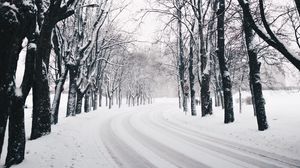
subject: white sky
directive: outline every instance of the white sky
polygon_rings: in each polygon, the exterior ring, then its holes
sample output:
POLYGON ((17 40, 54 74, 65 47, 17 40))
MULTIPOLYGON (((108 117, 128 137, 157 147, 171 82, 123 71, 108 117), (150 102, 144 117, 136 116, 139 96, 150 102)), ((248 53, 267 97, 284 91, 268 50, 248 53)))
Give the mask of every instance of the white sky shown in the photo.
MULTIPOLYGON (((122 24, 122 29, 131 32, 134 30, 138 30, 134 33, 135 40, 136 39, 139 41, 145 41, 152 42, 155 38, 158 30, 161 24, 156 14, 152 13, 147 15, 141 20, 143 13, 141 10, 149 8, 149 7, 146 0, 125 0, 127 2, 125 3, 130 3, 129 5, 123 12, 119 17, 120 24, 122 24)), ((116 4, 117 3, 124 1, 124 0, 115 0, 116 4)))

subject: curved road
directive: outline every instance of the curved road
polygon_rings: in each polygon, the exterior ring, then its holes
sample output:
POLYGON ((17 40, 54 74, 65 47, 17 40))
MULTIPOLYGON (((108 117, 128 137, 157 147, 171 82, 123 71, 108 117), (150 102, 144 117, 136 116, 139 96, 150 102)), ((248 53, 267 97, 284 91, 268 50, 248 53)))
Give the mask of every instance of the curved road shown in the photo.
POLYGON ((167 108, 149 108, 151 111, 145 107, 140 110, 134 110, 131 112, 126 112, 111 116, 100 125, 100 137, 104 145, 111 157, 118 167, 123 168, 195 168, 221 167, 236 168, 242 167, 261 168, 300 167, 300 161, 291 159, 286 157, 264 151, 214 137, 209 136, 191 127, 187 127, 184 122, 177 118, 165 118, 163 114, 171 112, 165 111, 161 111, 158 109, 169 109, 167 108))

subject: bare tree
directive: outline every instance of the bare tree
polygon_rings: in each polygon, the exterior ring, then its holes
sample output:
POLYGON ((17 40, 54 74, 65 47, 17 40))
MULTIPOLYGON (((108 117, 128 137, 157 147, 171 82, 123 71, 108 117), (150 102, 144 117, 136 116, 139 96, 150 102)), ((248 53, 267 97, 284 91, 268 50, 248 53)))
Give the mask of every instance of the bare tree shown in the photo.
POLYGON ((230 76, 225 59, 225 55, 224 50, 225 52, 225 48, 224 40, 225 42, 224 33, 224 27, 225 7, 225 0, 219 0, 219 7, 217 13, 218 17, 217 28, 218 32, 218 36, 217 41, 218 39, 218 46, 217 44, 218 49, 217 52, 220 69, 220 71, 222 78, 222 84, 224 97, 225 113, 224 123, 230 123, 234 121, 233 103, 232 94, 232 86, 230 76))
MULTIPOLYGON (((299 70, 300 70, 300 60, 299 56, 290 49, 289 48, 271 29, 269 22, 267 20, 265 13, 264 5, 263 0, 259 0, 259 5, 261 20, 263 27, 262 27, 256 22, 255 21, 252 14, 251 15, 250 3, 246 3, 242 0, 238 0, 239 3, 243 10, 243 14, 246 20, 259 37, 261 38, 267 43, 278 51, 283 55, 299 70)), ((299 1, 295 0, 295 3, 297 7, 298 13, 299 11, 299 1)))

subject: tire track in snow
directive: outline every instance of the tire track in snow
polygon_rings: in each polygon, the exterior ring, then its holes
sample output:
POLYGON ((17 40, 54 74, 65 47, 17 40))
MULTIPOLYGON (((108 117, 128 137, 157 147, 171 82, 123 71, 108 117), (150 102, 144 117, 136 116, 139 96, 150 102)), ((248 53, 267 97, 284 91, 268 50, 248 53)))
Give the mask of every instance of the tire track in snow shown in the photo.
MULTIPOLYGON (((202 165, 206 165, 210 167, 232 167, 230 168, 237 167, 258 167, 251 163, 247 163, 239 160, 233 157, 229 157, 227 153, 222 152, 218 151, 217 152, 209 148, 204 144, 202 144, 197 141, 192 141, 186 137, 182 136, 181 134, 175 133, 171 131, 166 128, 155 124, 150 122, 150 116, 146 116, 140 113, 140 117, 133 116, 134 120, 136 120, 132 122, 137 122, 141 121, 139 124, 134 126, 134 128, 141 127, 143 122, 150 132, 151 129, 152 131, 146 135, 150 137, 155 134, 154 131, 158 132, 156 136, 152 136, 155 138, 160 136, 158 134, 168 142, 159 141, 157 138, 156 140, 163 144, 172 148, 178 152, 183 154, 190 158, 194 159, 194 160, 202 163, 202 165)), ((140 133, 144 134, 142 133, 145 128, 140 130, 140 133)), ((204 167, 199 164, 198 167, 204 167)), ((268 167, 274 167, 273 165, 268 167)), ((189 167, 188 165, 184 167, 189 167)))
MULTIPOLYGON (((124 168, 155 168, 155 166, 145 159, 138 154, 132 147, 128 145, 122 136, 120 132, 117 127, 118 127, 118 124, 116 125, 115 121, 118 120, 128 114, 121 114, 117 116, 115 116, 105 122, 100 130, 101 138, 104 145, 111 156, 112 158, 119 167, 124 168)), ((124 130, 123 133, 127 133, 124 130)))
MULTIPOLYGON (((132 123, 131 119, 137 115, 138 113, 132 114, 134 115, 129 116, 123 120, 123 125, 130 134, 141 143, 156 154, 160 156, 163 159, 169 162, 175 166, 173 167, 184 168, 200 168, 198 167, 204 168, 208 168, 209 166, 195 160, 189 157, 183 153, 181 153, 174 149, 175 146, 171 147, 166 145, 161 141, 159 141, 156 139, 143 133, 145 131, 146 131, 144 128, 141 132, 138 128, 137 130, 137 125, 133 124, 132 123)), ((161 165, 158 167, 164 168, 168 168, 161 165)), ((158 132, 161 130, 154 130, 158 132)), ((148 129, 147 129, 148 132, 150 130, 148 129)))
POLYGON ((241 167, 259 167, 280 168, 276 165, 271 163, 265 162, 262 160, 256 157, 251 157, 247 154, 244 153, 240 151, 235 151, 231 149, 224 147, 221 145, 210 142, 197 137, 197 136, 190 134, 188 134, 185 130, 181 130, 168 125, 161 124, 162 120, 158 122, 156 119, 155 122, 152 118, 152 120, 148 122, 151 122, 162 129, 165 129, 171 133, 190 143, 191 143, 205 149, 209 150, 208 153, 212 153, 212 155, 215 151, 215 157, 220 157, 218 158, 223 159, 236 164, 240 166, 241 167))
MULTIPOLYGON (((197 137, 197 139, 203 140, 217 144, 219 144, 230 149, 240 152, 249 156, 251 156, 261 161, 266 162, 269 164, 273 164, 274 166, 272 167, 294 167, 299 168, 300 166, 300 161, 276 154, 261 150, 256 148, 250 147, 233 142, 232 142, 205 134, 195 128, 195 129, 191 128, 191 125, 187 126, 185 121, 181 120, 178 119, 174 117, 168 119, 163 116, 165 114, 161 114, 156 116, 157 118, 151 121, 161 121, 158 123, 163 124, 163 127, 167 128, 171 128, 175 129, 180 132, 183 133, 197 137)), ((164 112, 162 113, 166 113, 168 112, 164 112)))
POLYGON ((297 163, 291 162, 285 158, 280 160, 272 155, 266 155, 263 150, 258 150, 228 141, 203 134, 194 127, 194 129, 184 123, 184 121, 178 121, 175 119, 168 119, 163 116, 166 115, 155 108, 148 109, 144 107, 132 110, 135 112, 128 112, 113 116, 102 125, 100 137, 107 150, 119 167, 126 168, 150 168, 154 167, 161 168, 195 168, 218 167, 252 167, 272 168, 287 167, 299 167, 297 163))

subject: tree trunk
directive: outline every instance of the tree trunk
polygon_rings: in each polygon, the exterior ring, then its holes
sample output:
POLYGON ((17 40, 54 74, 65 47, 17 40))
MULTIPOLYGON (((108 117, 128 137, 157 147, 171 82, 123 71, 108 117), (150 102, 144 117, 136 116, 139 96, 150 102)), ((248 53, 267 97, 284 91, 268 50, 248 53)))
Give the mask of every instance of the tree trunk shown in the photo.
POLYGON ((108 105, 108 93, 106 93, 105 96, 105 104, 107 108, 108 105))
POLYGON ((249 84, 251 96, 251 103, 253 108, 254 116, 256 116, 256 111, 255 100, 253 86, 250 78, 249 80, 249 84))
MULTIPOLYGON (((0 21, 1 25, 0 30, 0 99, 0 151, 0 157, 2 152, 3 142, 5 134, 8 116, 9 118, 9 134, 6 161, 5 165, 9 167, 14 164, 17 164, 23 161, 24 157, 25 145, 24 113, 24 105, 27 97, 32 86, 32 76, 34 60, 36 49, 35 40, 32 35, 33 35, 35 28, 35 24, 34 19, 35 11, 29 11, 35 8, 26 8, 26 10, 21 2, 15 4, 22 12, 17 11, 6 5, 0 6, 0 21), (18 88, 21 93, 16 94, 16 88, 14 78, 16 71, 19 54, 22 48, 22 41, 26 34, 28 39, 28 45, 25 66, 25 70, 22 83, 20 88, 18 88), (17 18, 22 15, 25 18, 17 18)), ((30 1, 27 7, 33 5, 30 1)))
POLYGON ((65 71, 61 77, 60 78, 58 83, 56 87, 54 99, 53 100, 51 113, 52 115, 52 122, 53 124, 57 124, 58 122, 59 107, 60 105, 61 95, 63 91, 63 87, 68 73, 68 69, 66 66, 65 71))
MULTIPOLYGON (((194 87, 195 81, 195 76, 193 71, 194 67, 193 65, 194 63, 194 55, 193 51, 194 53, 193 44, 194 46, 193 39, 193 35, 191 32, 190 37, 190 45, 189 62, 189 79, 191 99, 191 115, 193 116, 197 115, 196 111, 195 100, 195 91, 194 87)), ((191 31, 193 32, 194 30, 194 22, 192 25, 191 31)))
POLYGON ((77 67, 71 65, 70 64, 68 68, 69 70, 69 90, 68 97, 67 110, 66 117, 71 116, 69 115, 75 116, 76 112, 76 104, 77 88, 76 82, 77 72, 77 67))
MULTIPOLYGON (((207 30, 206 49, 207 51, 205 52, 204 46, 200 48, 201 54, 201 66, 202 82, 201 89, 200 94, 201 92, 201 110, 202 116, 205 116, 209 114, 212 114, 212 105, 210 99, 210 88, 211 70, 210 59, 213 52, 212 45, 213 45, 214 27, 215 21, 214 23, 215 15, 215 11, 217 7, 217 2, 216 0, 211 3, 213 3, 212 8, 212 12, 208 25, 207 30)), ((201 28, 201 36, 203 36, 203 31, 201 28)), ((201 46, 204 45, 204 42, 201 42, 201 46)), ((201 38, 202 40, 200 41, 204 41, 203 37, 201 38)), ((199 15, 201 15, 201 12, 199 12, 199 15)))
POLYGON ((113 99, 112 101, 112 96, 108 95, 109 110, 110 109, 112 108, 112 103, 113 99))
POLYGON ((111 93, 111 96, 110 101, 112 107, 114 104, 114 93, 111 93))
POLYGON ((118 91, 119 91, 118 97, 119 95, 118 100, 119 98, 119 108, 121 108, 122 102, 122 95, 121 88, 120 86, 118 91))
POLYGON ((5 164, 8 168, 9 167, 14 164, 18 164, 22 162, 24 160, 25 148, 25 136, 24 115, 24 108, 25 100, 22 99, 22 97, 18 97, 16 96, 13 101, 12 103, 12 107, 11 112, 9 118, 9 140, 8 138, 9 143, 7 151, 8 151, 7 154, 5 164))
POLYGON ((210 76, 209 72, 202 72, 202 77, 201 94, 201 113, 202 117, 208 115, 208 114, 212 114, 212 111, 209 110, 210 103, 209 105, 210 99, 210 93, 209 86, 210 80, 210 76))
POLYGON ((221 101, 220 101, 222 109, 226 108, 225 107, 224 102, 224 95, 222 91, 223 90, 219 90, 219 96, 221 101))
MULTIPOLYGON (((181 92, 180 81, 181 80, 177 79, 178 85, 177 83, 177 87, 178 101, 179 109, 183 108, 182 107, 182 99, 181 94, 182 96, 181 92)), ((150 100, 149 103, 150 105, 150 100)))
POLYGON ((178 35, 179 52, 178 50, 179 64, 178 63, 179 68, 179 75, 181 88, 183 96, 183 111, 186 112, 187 112, 187 96, 184 95, 184 75, 185 71, 184 56, 184 46, 183 42, 182 25, 182 20, 181 22, 182 16, 182 10, 181 12, 182 5, 179 0, 176 0, 177 11, 177 15, 178 35))
POLYGON ((92 105, 93 103, 93 109, 94 111, 97 110, 98 104, 97 105, 98 101, 98 90, 94 90, 96 91, 93 91, 93 97, 92 102, 93 100, 92 105))
POLYGON ((132 105, 135 106, 135 98, 137 97, 133 97, 132 95, 132 105))
POLYGON ((77 92, 76 107, 76 114, 81 114, 82 112, 82 103, 84 94, 79 91, 77 92))
POLYGON ((218 97, 216 89, 214 91, 214 103, 215 107, 218 107, 218 97))
POLYGON ((256 114, 258 126, 258 130, 261 131, 268 129, 268 125, 266 116, 265 111, 265 101, 263 97, 262 88, 260 77, 260 63, 258 62, 257 53, 253 47, 254 45, 254 36, 253 32, 248 23, 244 21, 245 36, 248 54, 249 58, 250 76, 250 83, 253 90, 253 92, 252 96, 254 101, 252 103, 254 107, 256 114))
POLYGON ((298 14, 300 17, 300 1, 298 0, 294 0, 295 3, 297 8, 298 14))
POLYGON ((51 47, 51 37, 52 31, 55 25, 51 21, 51 17, 45 14, 45 19, 41 27, 37 43, 37 55, 35 58, 35 64, 33 88, 33 111, 32 120, 31 139, 36 139, 51 132, 51 112, 50 93, 48 79, 48 74, 49 62, 51 47))
POLYGON ((90 107, 90 102, 91 102, 90 98, 91 94, 89 90, 85 95, 84 98, 85 98, 84 105, 84 112, 87 112, 85 113, 90 112, 91 108, 90 107))
POLYGON ((30 139, 36 139, 51 132, 51 121, 50 100, 50 96, 48 80, 48 74, 46 65, 40 55, 36 55, 38 56, 35 59, 35 67, 33 89, 33 103, 32 124, 31 135, 30 139))
POLYGON ((214 72, 215 84, 215 106, 217 107, 221 106, 221 88, 219 84, 220 83, 219 81, 217 67, 217 61, 216 56, 212 56, 214 72))
POLYGON ((103 92, 101 84, 99 87, 99 107, 102 107, 102 94, 103 92))
POLYGON ((222 83, 224 98, 225 112, 224 123, 229 123, 234 122, 233 102, 232 95, 232 86, 230 76, 225 59, 225 53, 224 34, 224 27, 225 7, 225 0, 219 0, 219 8, 217 13, 218 17, 217 25, 218 37, 218 48, 217 53, 219 61, 220 70, 222 78, 222 83))

